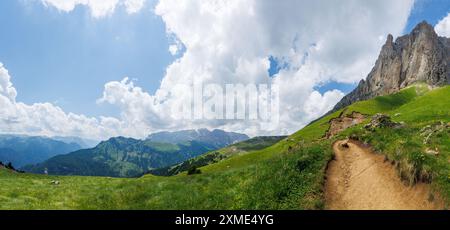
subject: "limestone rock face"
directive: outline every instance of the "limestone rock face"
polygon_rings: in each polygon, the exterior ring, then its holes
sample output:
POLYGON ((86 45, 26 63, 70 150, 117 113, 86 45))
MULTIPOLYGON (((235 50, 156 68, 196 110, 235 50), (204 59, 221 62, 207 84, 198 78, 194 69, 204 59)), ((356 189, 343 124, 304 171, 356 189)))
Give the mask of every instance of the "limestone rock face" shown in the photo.
POLYGON ((357 88, 347 95, 336 105, 332 111, 336 111, 357 101, 369 99, 378 96, 390 94, 397 92, 401 89, 417 82, 427 83, 431 86, 442 86, 450 83, 450 38, 440 37, 436 34, 433 27, 426 22, 422 22, 416 26, 410 34, 397 38, 394 43, 393 35, 389 35, 381 51, 374 67, 365 80, 361 80, 357 88))

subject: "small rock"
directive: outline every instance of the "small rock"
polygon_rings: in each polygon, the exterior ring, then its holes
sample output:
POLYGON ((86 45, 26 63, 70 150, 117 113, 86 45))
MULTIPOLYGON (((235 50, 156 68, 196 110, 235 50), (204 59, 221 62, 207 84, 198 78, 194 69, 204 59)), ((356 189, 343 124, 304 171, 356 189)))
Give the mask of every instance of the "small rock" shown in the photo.
POLYGON ((438 148, 433 149, 435 150, 428 148, 425 150, 426 153, 432 155, 436 156, 440 154, 439 153, 438 148))
POLYGON ((342 142, 341 147, 345 148, 349 148, 349 146, 347 142, 344 143, 343 144, 342 142))
POLYGON ((420 136, 424 137, 423 142, 425 144, 429 144, 429 141, 431 137, 435 134, 439 133, 445 130, 446 129, 446 125, 444 122, 440 121, 424 127, 420 130, 420 136))

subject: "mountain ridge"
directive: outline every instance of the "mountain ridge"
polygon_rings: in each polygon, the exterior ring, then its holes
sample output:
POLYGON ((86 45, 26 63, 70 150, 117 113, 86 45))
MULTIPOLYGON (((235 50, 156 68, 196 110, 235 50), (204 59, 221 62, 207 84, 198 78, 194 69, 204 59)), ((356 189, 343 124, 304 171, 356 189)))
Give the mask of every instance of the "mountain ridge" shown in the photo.
POLYGON ((167 131, 159 132, 150 134, 145 140, 150 140, 155 142, 159 142, 177 144, 191 141, 195 140, 201 142, 207 142, 214 145, 218 147, 224 147, 224 146, 249 139, 249 137, 245 134, 238 133, 234 132, 227 132, 223 130, 217 129, 210 130, 203 128, 204 129, 199 129, 183 130, 171 132, 167 131))
POLYGON ((11 162, 16 167, 21 167, 28 164, 34 164, 39 163, 60 154, 64 154, 83 148, 76 143, 68 143, 50 138, 41 136, 28 136, 24 135, 2 134, 0 136, 0 161, 7 162, 11 162))
MULTIPOLYGON (((232 133, 228 133, 224 131, 210 131, 203 129, 201 138, 183 139, 177 139, 177 142, 160 142, 165 138, 148 139, 142 140, 120 136, 111 138, 101 142, 96 146, 92 148, 80 150, 51 158, 44 162, 34 165, 28 165, 22 168, 24 171, 41 174, 46 172, 52 175, 72 175, 95 176, 134 177, 142 175, 145 172, 157 168, 161 168, 176 164, 210 151, 215 150, 236 142, 247 136, 243 134, 232 133), (205 138, 205 136, 212 135, 217 132, 222 134, 214 138, 205 138)), ((181 134, 179 132, 164 132, 164 137, 181 134)))
POLYGON ((426 83, 432 87, 436 87, 450 84, 450 38, 443 37, 439 37, 432 26, 425 21, 423 21, 414 28, 411 33, 397 38, 394 43, 393 35, 389 34, 386 41, 381 50, 375 65, 365 80, 361 80, 356 88, 339 101, 328 114, 333 112, 359 101, 371 99, 377 96, 383 96, 395 93, 404 88, 418 82, 422 82, 426 83))

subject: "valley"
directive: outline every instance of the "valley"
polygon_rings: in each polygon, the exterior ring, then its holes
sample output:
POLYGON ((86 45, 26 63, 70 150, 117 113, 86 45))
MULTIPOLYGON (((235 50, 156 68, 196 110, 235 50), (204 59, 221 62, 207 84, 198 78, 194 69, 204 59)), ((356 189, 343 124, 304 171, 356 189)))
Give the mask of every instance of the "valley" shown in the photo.
POLYGON ((25 171, 40 174, 61 175, 101 176, 122 177, 137 177, 152 169, 161 168, 176 164, 210 151, 227 146, 234 143, 248 139, 247 135, 234 133, 228 133, 221 130, 216 130, 210 131, 206 129, 199 130, 188 130, 170 133, 166 132, 157 133, 150 135, 147 139, 143 140, 121 137, 116 137, 102 142, 93 148, 80 150, 61 155, 55 156, 43 162, 33 165, 28 165, 21 168, 25 171))
POLYGON ((51 157, 43 162, 22 167, 28 173, 22 173, 5 166, 0 166, 0 209, 26 209, 139 210, 294 210, 349 209, 448 209, 450 202, 450 39, 436 35, 431 25, 421 22, 410 33, 395 39, 389 35, 371 72, 353 91, 346 96, 328 113, 288 136, 249 137, 244 134, 206 129, 159 133, 150 135, 144 140, 122 137, 111 138, 93 147, 51 157))
POLYGON ((47 137, 16 135, 0 135, 0 159, 4 164, 11 162, 15 167, 19 168, 29 164, 34 164, 39 163, 57 155, 64 154, 81 149, 84 147, 78 143, 59 140, 47 137))
POLYGON ((0 209, 7 209, 322 209, 327 207, 324 190, 328 162, 333 159, 332 145, 335 141, 356 136, 371 145, 376 151, 384 154, 388 160, 394 162, 398 176, 411 187, 419 181, 431 183, 432 192, 429 196, 439 195, 447 208, 450 196, 449 169, 449 131, 447 127, 440 132, 429 137, 429 143, 440 150, 437 156, 424 153, 428 145, 423 143, 423 138, 415 134, 428 125, 440 121, 446 123, 450 122, 450 112, 448 108, 450 98, 445 96, 450 94, 450 86, 428 90, 419 84, 395 94, 355 103, 347 108, 346 113, 357 111, 370 116, 380 113, 390 115, 395 122, 404 122, 406 126, 396 129, 385 127, 370 131, 363 127, 369 120, 345 130, 330 139, 323 139, 329 127, 329 120, 339 116, 342 111, 338 111, 327 116, 269 147, 230 157, 215 163, 200 167, 201 173, 196 175, 188 175, 184 173, 168 177, 145 175, 139 178, 130 179, 103 177, 53 176, 15 173, 5 169, 0 169, 0 209), (396 151, 396 147, 408 148, 400 152, 396 151), (432 173, 432 181, 425 176, 432 173), (58 185, 51 184, 55 180, 60 181, 58 185), (409 143, 406 147, 404 141, 409 143))

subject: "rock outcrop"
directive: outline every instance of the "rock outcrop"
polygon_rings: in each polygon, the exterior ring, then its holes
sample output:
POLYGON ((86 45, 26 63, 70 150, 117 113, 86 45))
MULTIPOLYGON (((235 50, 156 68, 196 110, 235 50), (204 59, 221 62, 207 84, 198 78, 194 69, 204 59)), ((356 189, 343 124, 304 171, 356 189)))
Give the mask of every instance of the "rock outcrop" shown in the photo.
POLYGON ((378 114, 373 115, 371 121, 364 127, 368 130, 373 130, 377 128, 399 128, 403 126, 403 124, 401 123, 393 122, 389 116, 385 114, 382 114, 378 113, 378 114))
POLYGON ((430 144, 430 139, 431 137, 443 132, 447 130, 450 131, 450 124, 446 124, 442 121, 439 121, 432 124, 426 126, 420 130, 420 136, 423 137, 423 144, 425 145, 430 144))
POLYGON ((426 83, 431 86, 440 86, 450 84, 450 38, 440 37, 436 34, 433 27, 426 22, 422 22, 416 26, 410 34, 397 38, 394 43, 393 36, 389 35, 386 42, 383 47, 374 67, 368 76, 366 80, 361 80, 357 88, 347 95, 336 105, 332 111, 336 111, 357 101, 366 100, 375 97, 394 93, 414 83, 419 82, 426 83))
POLYGON ((330 127, 326 133, 324 137, 328 139, 330 138, 344 130, 355 125, 362 123, 366 117, 366 116, 360 113, 356 112, 352 112, 351 114, 346 114, 342 113, 339 117, 331 119, 329 122, 330 123, 330 127))

